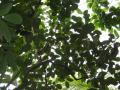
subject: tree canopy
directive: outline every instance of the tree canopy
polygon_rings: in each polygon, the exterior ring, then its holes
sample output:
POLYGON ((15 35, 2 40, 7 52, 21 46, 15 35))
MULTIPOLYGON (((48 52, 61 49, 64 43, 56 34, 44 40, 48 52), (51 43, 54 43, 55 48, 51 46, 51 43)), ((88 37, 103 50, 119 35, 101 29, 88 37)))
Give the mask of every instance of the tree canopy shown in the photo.
MULTIPOLYGON (((11 83, 17 87, 13 90, 68 90, 71 84, 77 85, 76 87, 80 86, 84 90, 109 90, 108 85, 119 85, 120 81, 120 65, 118 62, 120 61, 120 57, 117 55, 119 51, 118 49, 120 45, 116 40, 119 36, 120 24, 120 6, 117 7, 113 6, 109 6, 108 0, 87 0, 88 9, 91 9, 93 13, 90 15, 89 10, 81 11, 79 8, 78 4, 81 0, 0 0, 0 83, 6 83, 8 84, 0 89, 5 90, 11 83), (109 39, 101 41, 100 37, 102 33, 101 31, 106 31, 106 29, 109 33, 109 39), (75 11, 78 15, 72 15, 75 11), (108 72, 112 76, 107 77, 108 72)), ((120 86, 117 87, 120 89, 120 86)))

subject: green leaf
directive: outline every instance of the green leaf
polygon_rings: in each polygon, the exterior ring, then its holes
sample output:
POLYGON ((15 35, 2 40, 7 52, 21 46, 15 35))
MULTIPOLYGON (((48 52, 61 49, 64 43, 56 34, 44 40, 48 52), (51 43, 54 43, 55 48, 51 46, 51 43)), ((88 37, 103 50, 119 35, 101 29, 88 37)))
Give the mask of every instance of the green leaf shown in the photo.
POLYGON ((10 28, 8 26, 4 21, 0 20, 0 36, 3 36, 6 40, 6 41, 10 42, 11 38, 11 34, 8 28, 10 28))
POLYGON ((68 83, 66 80, 65 85, 68 89, 70 85, 69 86, 69 82, 68 83))
POLYGON ((88 88, 90 89, 86 89, 89 90, 98 90, 95 88, 88 88))
POLYGON ((78 8, 78 5, 77 4, 73 4, 71 7, 71 10, 74 10, 78 8))
POLYGON ((115 30, 114 29, 114 33, 117 38, 119 38, 119 33, 115 30))
POLYGON ((62 88, 61 84, 57 84, 56 86, 58 89, 62 89, 62 88))
POLYGON ((10 3, 6 4, 0 5, 0 16, 4 16, 4 15, 8 14, 8 13, 11 9, 12 8, 12 4, 10 3))
POLYGON ((82 14, 82 12, 79 8, 76 10, 78 13, 78 14, 82 14))
POLYGON ((76 22, 81 22, 83 20, 81 18, 76 16, 72 16, 72 19, 76 22))
POLYGON ((73 79, 69 77, 66 79, 71 82, 73 81, 73 79))
POLYGON ((5 20, 11 23, 16 24, 21 24, 23 20, 21 16, 19 14, 15 13, 13 13, 6 15, 4 18, 5 20))
POLYGON ((7 51, 5 57, 6 60, 8 65, 11 67, 12 67, 16 69, 17 69, 16 66, 16 61, 15 63, 16 57, 16 56, 13 52, 9 51, 7 51))
POLYGON ((108 77, 106 80, 106 85, 111 85, 109 84, 117 85, 117 83, 116 79, 112 77, 108 77))

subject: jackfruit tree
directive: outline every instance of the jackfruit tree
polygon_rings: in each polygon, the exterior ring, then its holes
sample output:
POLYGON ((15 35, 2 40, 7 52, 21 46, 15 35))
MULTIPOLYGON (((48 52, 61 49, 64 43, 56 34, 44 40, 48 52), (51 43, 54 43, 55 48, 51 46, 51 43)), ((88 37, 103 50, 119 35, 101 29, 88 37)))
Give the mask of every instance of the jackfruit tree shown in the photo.
POLYGON ((120 5, 116 6, 110 6, 108 0, 87 0, 88 9, 84 11, 80 9, 78 4, 81 0, 0 0, 0 83, 6 83, 5 87, 1 87, 1 90, 6 90, 10 84, 15 85, 16 88, 13 90, 72 90, 70 86, 76 83, 81 86, 81 90, 109 90, 108 85, 116 85, 120 88, 119 84, 120 82, 120 63, 119 65, 120 58, 118 54, 119 50, 120 43, 116 41, 119 37, 120 23, 120 5), (100 38, 103 31, 108 31, 109 39, 101 41, 100 38), (112 76, 106 77, 108 73, 112 76), (89 10, 92 10, 92 14, 90 14, 89 10), (76 12, 78 14, 73 14, 76 12))

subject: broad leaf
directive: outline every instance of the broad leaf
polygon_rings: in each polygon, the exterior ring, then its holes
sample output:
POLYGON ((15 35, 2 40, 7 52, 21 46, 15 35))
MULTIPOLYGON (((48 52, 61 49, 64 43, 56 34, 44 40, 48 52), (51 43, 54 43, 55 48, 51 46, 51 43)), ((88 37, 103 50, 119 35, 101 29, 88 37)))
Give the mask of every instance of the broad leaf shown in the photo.
POLYGON ((10 28, 8 26, 4 21, 0 20, 0 36, 3 36, 6 40, 6 41, 10 42, 11 38, 11 34, 8 28, 10 28))
POLYGON ((12 5, 13 4, 10 3, 6 4, 0 5, 0 16, 4 16, 4 15, 8 14, 12 7, 12 5))
POLYGON ((22 18, 19 14, 15 13, 11 13, 13 14, 9 14, 4 17, 5 20, 11 23, 16 24, 21 24, 23 20, 22 19, 22 18))

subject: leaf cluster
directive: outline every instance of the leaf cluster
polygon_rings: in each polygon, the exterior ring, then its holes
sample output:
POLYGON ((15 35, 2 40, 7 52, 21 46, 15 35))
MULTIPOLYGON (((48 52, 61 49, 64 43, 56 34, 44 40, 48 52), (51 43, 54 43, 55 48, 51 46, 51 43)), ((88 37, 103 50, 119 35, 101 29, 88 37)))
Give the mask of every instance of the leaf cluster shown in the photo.
POLYGON ((108 90, 108 85, 112 84, 116 85, 120 83, 120 75, 119 68, 120 70, 120 65, 115 62, 120 62, 120 58, 116 55, 118 55, 118 50, 120 43, 116 41, 116 37, 114 34, 118 35, 117 30, 120 26, 119 19, 120 21, 120 8, 111 7, 107 7, 108 3, 107 0, 87 0, 88 5, 93 11, 93 15, 90 15, 88 10, 80 13, 84 16, 83 17, 72 15, 74 11, 81 11, 78 7, 79 0, 49 0, 45 1, 37 0, 1 0, 0 7, 0 83, 8 83, 4 88, 8 88, 10 84, 19 85, 13 90, 62 90, 64 87, 69 88, 72 82, 79 83, 83 82, 83 85, 87 87, 88 90, 98 90, 96 89, 104 90, 108 90), (100 41, 101 31, 97 29, 102 29, 104 30, 109 29, 115 31, 110 33, 109 34, 109 40, 100 41), (103 6, 109 10, 109 13, 106 13, 105 10, 100 7, 103 6), (110 77, 106 78, 106 76, 109 72, 111 74, 115 77, 110 77), (12 76, 6 74, 6 72, 12 74, 12 76), (117 29, 113 30, 113 29, 114 26, 117 29), (63 81, 65 85, 62 84, 63 81))

